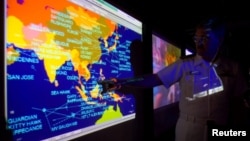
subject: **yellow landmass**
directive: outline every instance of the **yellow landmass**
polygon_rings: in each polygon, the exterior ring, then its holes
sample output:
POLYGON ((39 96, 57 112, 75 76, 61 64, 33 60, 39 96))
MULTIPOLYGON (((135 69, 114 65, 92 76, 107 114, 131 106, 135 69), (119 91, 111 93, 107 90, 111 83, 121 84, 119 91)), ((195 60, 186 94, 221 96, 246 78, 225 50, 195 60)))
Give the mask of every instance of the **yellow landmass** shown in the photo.
POLYGON ((89 64, 90 63, 86 60, 81 60, 79 55, 80 55, 79 51, 75 49, 74 48, 71 52, 71 58, 74 68, 75 71, 78 71, 79 78, 82 77, 87 81, 90 79, 91 75, 91 74, 87 67, 89 64))
POLYGON ((24 26, 22 22, 20 20, 13 16, 8 16, 7 19, 7 31, 6 29, 7 33, 6 32, 7 36, 7 42, 10 43, 15 43, 15 45, 21 48, 26 48, 24 47, 28 45, 27 44, 24 39, 24 35, 22 30, 24 26))
POLYGON ((105 110, 102 116, 99 120, 96 121, 96 124, 105 123, 103 122, 109 121, 115 119, 117 119, 123 117, 122 113, 121 113, 119 105, 117 103, 117 108, 116 112, 113 108, 114 108, 114 106, 110 106, 106 109, 108 110, 105 110))
POLYGON ((60 68, 69 58, 69 54, 68 51, 63 49, 54 42, 54 34, 52 33, 47 33, 46 36, 47 34, 46 42, 42 44, 39 48, 39 49, 36 50, 36 54, 37 54, 40 60, 44 59, 44 66, 48 76, 50 82, 52 83, 55 81, 56 75, 56 70, 60 68))
POLYGON ((92 91, 90 93, 91 97, 94 98, 98 98, 100 89, 99 90, 99 85, 96 85, 92 91))
POLYGON ((122 98, 124 98, 124 96, 121 97, 120 95, 112 92, 108 94, 110 94, 110 95, 114 100, 114 101, 118 102, 122 102, 122 98))
POLYGON ((81 96, 84 101, 87 102, 88 101, 88 97, 84 92, 85 88, 84 90, 84 86, 83 84, 81 88, 78 86, 75 87, 78 92, 81 96))
POLYGON ((9 65, 13 64, 20 55, 20 53, 13 48, 13 46, 12 46, 8 48, 7 49, 7 64, 9 65))

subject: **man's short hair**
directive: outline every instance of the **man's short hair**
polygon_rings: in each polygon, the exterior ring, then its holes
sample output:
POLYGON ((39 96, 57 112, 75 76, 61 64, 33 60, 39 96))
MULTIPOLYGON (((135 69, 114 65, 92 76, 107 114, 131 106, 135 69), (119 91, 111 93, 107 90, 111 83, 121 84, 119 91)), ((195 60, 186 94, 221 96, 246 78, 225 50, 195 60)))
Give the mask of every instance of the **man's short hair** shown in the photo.
POLYGON ((199 23, 198 24, 196 27, 197 28, 206 28, 208 30, 212 30, 218 37, 222 37, 225 36, 226 29, 226 25, 225 21, 223 17, 210 17, 208 18, 207 18, 203 20, 199 23))

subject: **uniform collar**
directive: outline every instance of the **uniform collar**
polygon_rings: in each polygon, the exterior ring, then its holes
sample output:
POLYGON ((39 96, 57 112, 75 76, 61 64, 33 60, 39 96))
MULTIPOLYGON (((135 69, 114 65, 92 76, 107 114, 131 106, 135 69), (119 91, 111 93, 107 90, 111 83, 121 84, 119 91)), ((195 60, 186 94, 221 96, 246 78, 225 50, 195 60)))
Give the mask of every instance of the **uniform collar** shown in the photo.
POLYGON ((205 61, 201 56, 197 54, 194 59, 194 65, 197 66, 198 66, 205 63, 207 64, 208 62, 205 61))
MULTIPOLYGON (((212 62, 208 62, 204 60, 201 56, 197 54, 194 58, 194 65, 197 66, 201 65, 202 64, 208 64, 208 65, 212 63, 212 62)), ((213 62, 213 67, 214 65, 216 67, 220 65, 221 63, 221 59, 220 58, 216 58, 213 62)))

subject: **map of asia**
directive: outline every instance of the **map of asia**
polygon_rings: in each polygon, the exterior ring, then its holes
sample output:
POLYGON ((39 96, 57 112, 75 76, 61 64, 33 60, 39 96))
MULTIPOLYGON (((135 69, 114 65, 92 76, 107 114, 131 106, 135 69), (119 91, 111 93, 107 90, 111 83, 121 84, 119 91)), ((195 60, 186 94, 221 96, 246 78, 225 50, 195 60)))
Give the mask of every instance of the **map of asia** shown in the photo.
POLYGON ((6 23, 6 83, 7 88, 6 93, 6 102, 7 126, 13 133, 15 140, 23 140, 28 141, 41 140, 80 129, 93 126, 98 125, 130 115, 135 113, 135 99, 133 94, 125 94, 117 92, 111 92, 101 95, 101 87, 97 81, 114 77, 124 78, 133 76, 133 72, 130 61, 130 45, 133 40, 141 38, 141 35, 122 25, 81 7, 68 1, 48 0, 8 0, 7 6, 6 23))

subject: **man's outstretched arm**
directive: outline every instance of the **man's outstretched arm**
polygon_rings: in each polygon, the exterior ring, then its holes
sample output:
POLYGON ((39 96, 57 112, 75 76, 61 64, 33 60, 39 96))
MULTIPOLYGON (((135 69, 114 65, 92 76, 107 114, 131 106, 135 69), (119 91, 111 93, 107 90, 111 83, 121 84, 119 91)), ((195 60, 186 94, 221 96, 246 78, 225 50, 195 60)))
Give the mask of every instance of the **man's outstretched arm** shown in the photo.
POLYGON ((148 75, 144 75, 136 77, 135 77, 124 79, 118 79, 114 78, 107 80, 99 81, 98 83, 102 85, 103 89, 102 93, 104 93, 110 91, 116 90, 122 88, 124 86, 130 87, 143 88, 151 88, 155 86, 158 86, 163 84, 161 80, 160 79, 157 74, 146 74, 148 75))

